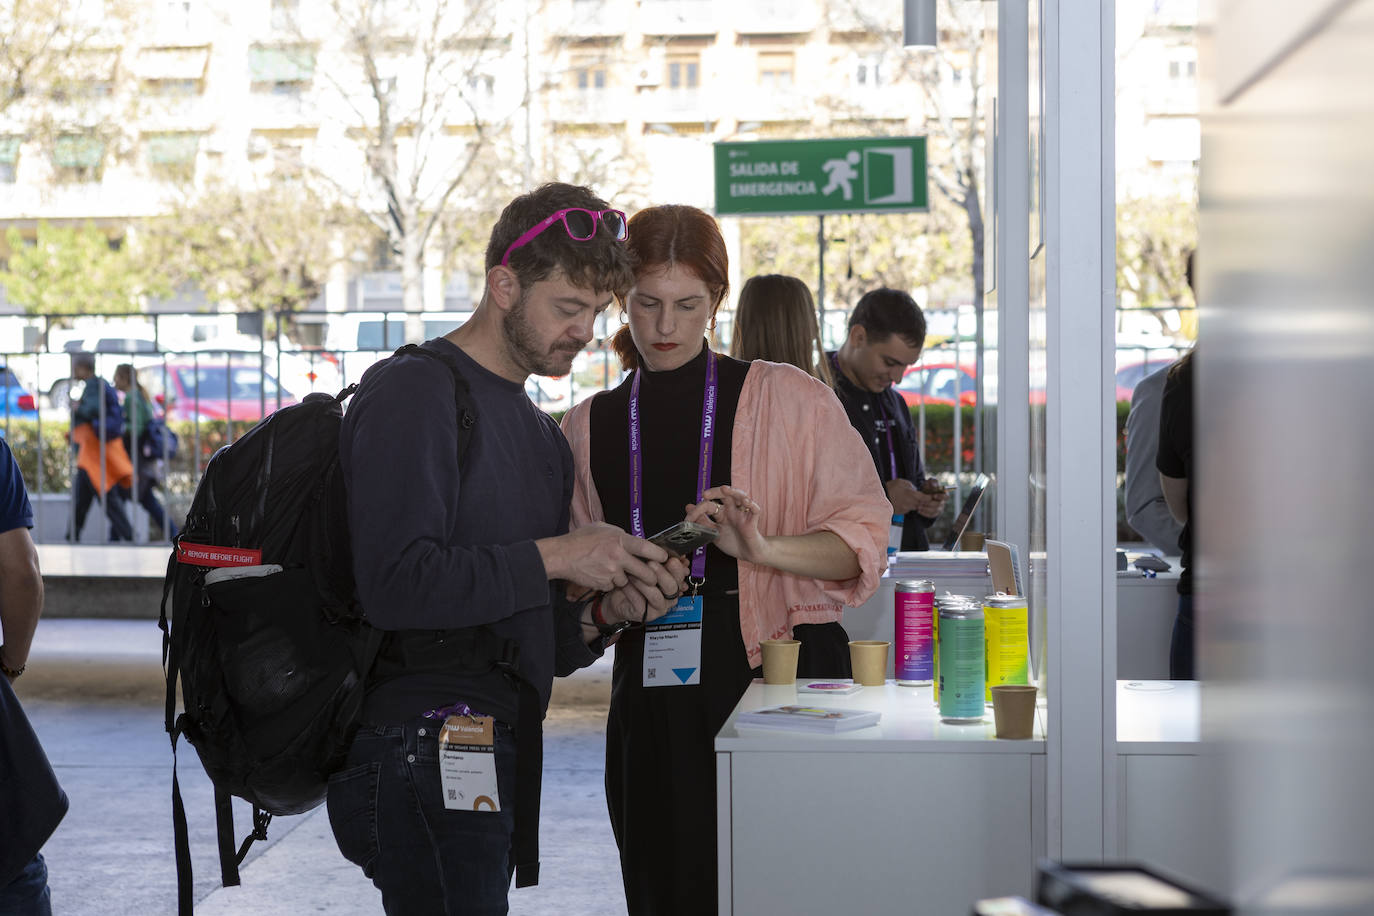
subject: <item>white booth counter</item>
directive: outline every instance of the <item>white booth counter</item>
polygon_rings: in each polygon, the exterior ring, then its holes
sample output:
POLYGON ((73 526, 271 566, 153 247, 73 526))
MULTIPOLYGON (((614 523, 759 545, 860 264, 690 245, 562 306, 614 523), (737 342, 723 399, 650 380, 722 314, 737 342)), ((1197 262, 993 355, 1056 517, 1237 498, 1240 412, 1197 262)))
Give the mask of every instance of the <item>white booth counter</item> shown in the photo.
POLYGON ((963 913, 980 897, 1033 893, 1036 859, 1044 854, 1045 766, 1044 711, 1039 709, 1033 740, 996 740, 989 708, 984 724, 952 725, 941 722, 929 687, 870 686, 847 696, 816 695, 754 681, 716 738, 720 909, 721 914, 874 912, 963 913), (739 712, 789 703, 880 711, 879 724, 836 734, 736 727, 739 712))
MULTIPOLYGON (((1177 604, 1178 558, 1170 556, 1171 570, 1149 578, 1134 570, 1117 574, 1117 678, 1141 680, 1169 678, 1168 653, 1177 604)), ((991 593, 991 578, 986 574, 922 575, 889 572, 884 574, 877 592, 861 606, 845 609, 842 622, 851 639, 893 640, 894 581, 904 579, 928 578, 936 584, 937 594, 952 593, 980 597, 991 593)), ((890 657, 888 675, 892 675, 890 657)))
POLYGON ((1225 893, 1227 863, 1222 790, 1216 758, 1200 740, 1200 683, 1195 681, 1120 680, 1116 686, 1117 744, 1118 833, 1120 858, 1151 863, 1216 894, 1225 893))

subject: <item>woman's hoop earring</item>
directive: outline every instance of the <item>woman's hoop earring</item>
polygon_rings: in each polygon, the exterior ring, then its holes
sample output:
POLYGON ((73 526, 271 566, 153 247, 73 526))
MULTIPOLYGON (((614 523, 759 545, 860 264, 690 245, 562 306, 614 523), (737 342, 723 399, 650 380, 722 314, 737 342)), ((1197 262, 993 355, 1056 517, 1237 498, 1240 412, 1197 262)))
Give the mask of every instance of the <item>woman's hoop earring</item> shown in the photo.
POLYGON ((708 323, 708 330, 713 331, 716 329, 716 316, 712 315, 708 323))

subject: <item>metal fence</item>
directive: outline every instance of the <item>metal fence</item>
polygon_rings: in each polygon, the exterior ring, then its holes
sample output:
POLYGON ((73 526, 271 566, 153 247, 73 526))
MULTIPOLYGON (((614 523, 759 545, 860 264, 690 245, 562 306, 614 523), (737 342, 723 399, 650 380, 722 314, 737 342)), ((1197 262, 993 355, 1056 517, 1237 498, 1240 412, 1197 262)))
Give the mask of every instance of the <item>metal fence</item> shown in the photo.
MULTIPOLYGON (((172 525, 180 525, 209 458, 277 408, 293 404, 311 392, 338 393, 405 340, 404 312, 330 315, 332 323, 295 335, 315 342, 297 343, 284 339, 285 320, 277 319, 273 334, 261 335, 262 317, 245 328, 240 317, 192 313, 138 317, 131 326, 129 316, 81 316, 82 326, 59 328, 57 316, 0 318, 23 322, 25 349, 0 352, 0 429, 20 464, 35 512, 35 539, 41 542, 107 543, 129 533, 110 519, 124 509, 135 542, 165 541, 170 526, 158 526, 139 503, 141 479, 154 479, 152 493, 172 525), (72 378, 71 357, 79 351, 93 354, 96 375, 110 383, 121 363, 131 365, 152 402, 153 410, 179 438, 175 456, 160 459, 144 456, 134 440, 114 447, 102 439, 96 446, 97 467, 105 467, 111 448, 126 453, 133 470, 128 496, 99 485, 81 532, 76 532, 78 466, 71 422, 73 399, 85 390, 72 378), (194 328, 219 330, 218 334, 192 340, 194 328)), ((900 386, 915 415, 923 455, 938 439, 942 460, 927 471, 958 488, 945 515, 953 517, 972 478, 981 471, 994 475, 996 385, 995 363, 977 361, 971 340, 960 332, 960 315, 929 312, 932 327, 948 326, 900 386), (940 430, 926 423, 929 405, 973 407, 973 429, 963 410, 938 410, 954 428, 940 430), (971 437, 986 448, 969 452, 963 445, 971 437)), ((554 414, 623 380, 617 358, 602 345, 581 353, 571 374, 561 379, 531 378, 525 389, 535 403, 554 414)), ((1170 363, 1180 352, 1172 347, 1135 346, 1118 349, 1117 395, 1123 398, 1147 372, 1170 363)), ((461 323, 466 313, 425 313, 425 337, 439 336, 461 323)), ((972 526, 992 517, 993 493, 972 526)), ((597 327, 598 343, 607 339, 616 326, 597 327)))

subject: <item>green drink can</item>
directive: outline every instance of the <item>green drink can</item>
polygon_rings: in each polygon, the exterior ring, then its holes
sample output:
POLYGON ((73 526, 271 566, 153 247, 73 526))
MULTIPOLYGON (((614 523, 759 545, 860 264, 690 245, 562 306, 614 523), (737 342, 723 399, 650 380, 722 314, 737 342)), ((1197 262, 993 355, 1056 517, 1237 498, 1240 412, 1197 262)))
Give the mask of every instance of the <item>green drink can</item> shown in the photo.
POLYGON ((981 601, 970 597, 947 595, 939 598, 938 665, 939 707, 942 720, 949 723, 962 724, 981 722, 984 717, 985 663, 984 616, 981 601))

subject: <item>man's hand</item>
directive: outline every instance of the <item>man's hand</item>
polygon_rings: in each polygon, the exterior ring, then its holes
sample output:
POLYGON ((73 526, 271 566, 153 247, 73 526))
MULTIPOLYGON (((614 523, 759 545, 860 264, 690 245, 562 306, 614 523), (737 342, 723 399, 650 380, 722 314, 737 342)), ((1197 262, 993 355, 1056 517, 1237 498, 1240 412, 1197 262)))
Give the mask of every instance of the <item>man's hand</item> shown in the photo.
POLYGON ((606 523, 594 523, 558 537, 541 539, 535 542, 550 580, 560 579, 598 591, 608 592, 626 586, 633 579, 656 588, 671 584, 671 576, 665 572, 664 564, 669 561, 669 554, 660 547, 606 523))
POLYGON ((921 504, 922 493, 909 480, 902 478, 885 481, 884 485, 888 500, 893 505, 894 514, 903 515, 916 509, 921 504))
POLYGON ((916 500, 912 510, 921 516, 932 519, 937 517, 943 512, 947 498, 947 492, 942 488, 935 492, 927 492, 923 490, 916 491, 916 500))
POLYGON ((601 598, 601 612, 603 620, 612 624, 627 620, 632 622, 649 623, 663 616, 675 603, 675 597, 668 597, 659 587, 634 579, 624 587, 613 590, 601 598))

